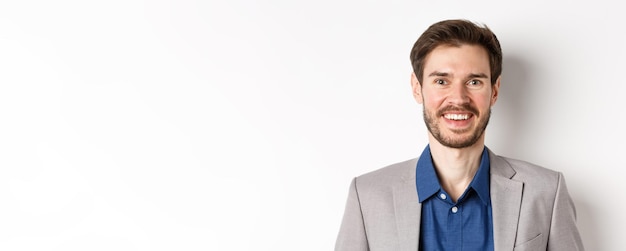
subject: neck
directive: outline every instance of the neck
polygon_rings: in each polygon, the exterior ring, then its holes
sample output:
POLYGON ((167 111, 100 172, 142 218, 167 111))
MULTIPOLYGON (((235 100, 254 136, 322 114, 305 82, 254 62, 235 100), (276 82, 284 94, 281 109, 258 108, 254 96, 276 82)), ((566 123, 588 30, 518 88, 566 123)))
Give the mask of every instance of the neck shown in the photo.
POLYGON ((482 138, 473 145, 468 147, 459 149, 447 147, 442 145, 431 136, 430 145, 431 154, 436 171, 442 188, 456 201, 468 187, 477 171, 480 164, 482 152, 484 148, 484 138, 482 138))

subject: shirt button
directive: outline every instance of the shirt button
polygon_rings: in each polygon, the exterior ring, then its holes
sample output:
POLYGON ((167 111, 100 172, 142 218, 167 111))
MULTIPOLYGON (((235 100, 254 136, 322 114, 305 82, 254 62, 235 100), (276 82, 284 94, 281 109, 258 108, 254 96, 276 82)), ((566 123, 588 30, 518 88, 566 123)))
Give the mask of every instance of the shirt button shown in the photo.
POLYGON ((458 212, 458 208, 456 206, 451 208, 452 213, 457 213, 458 212))
POLYGON ((442 199, 444 200, 448 197, 443 193, 442 193, 438 196, 442 199))

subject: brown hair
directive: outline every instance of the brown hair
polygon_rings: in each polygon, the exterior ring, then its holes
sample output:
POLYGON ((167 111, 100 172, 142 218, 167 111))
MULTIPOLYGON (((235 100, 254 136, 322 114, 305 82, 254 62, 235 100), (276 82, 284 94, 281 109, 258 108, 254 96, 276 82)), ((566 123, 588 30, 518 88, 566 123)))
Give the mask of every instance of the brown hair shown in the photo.
POLYGON ((491 74, 491 84, 493 85, 502 72, 502 53, 499 41, 494 33, 485 25, 480 26, 467 20, 457 19, 459 20, 444 20, 431 25, 418 39, 415 43, 410 54, 410 58, 414 72, 420 84, 423 79, 424 61, 427 55, 438 46, 443 45, 460 46, 465 44, 482 46, 487 52, 489 57, 491 74))

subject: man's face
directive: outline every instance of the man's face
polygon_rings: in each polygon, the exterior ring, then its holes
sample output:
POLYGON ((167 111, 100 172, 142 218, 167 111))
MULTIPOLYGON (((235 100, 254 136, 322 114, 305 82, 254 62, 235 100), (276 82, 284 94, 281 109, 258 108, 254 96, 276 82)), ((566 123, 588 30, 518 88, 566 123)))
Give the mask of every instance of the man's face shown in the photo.
POLYGON ((471 146, 479 141, 484 142, 484 132, 490 117, 491 106, 495 104, 500 84, 500 78, 492 87, 490 78, 491 74, 488 55, 483 47, 475 45, 463 45, 459 47, 443 45, 437 47, 426 56, 422 83, 418 82, 416 76, 412 76, 412 86, 414 96, 418 103, 423 104, 424 119, 431 136, 444 146, 455 148, 463 148, 471 146))

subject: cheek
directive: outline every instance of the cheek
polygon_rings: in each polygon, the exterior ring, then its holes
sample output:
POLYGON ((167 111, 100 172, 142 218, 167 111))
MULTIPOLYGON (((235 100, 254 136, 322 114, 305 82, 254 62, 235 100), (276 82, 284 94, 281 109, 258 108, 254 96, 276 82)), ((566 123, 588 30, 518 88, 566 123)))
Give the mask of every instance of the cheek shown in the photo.
POLYGON ((477 107, 482 108, 488 109, 489 108, 492 106, 494 100, 493 99, 490 95, 480 95, 473 98, 473 101, 477 107))
POLYGON ((436 109, 440 107, 444 103, 445 99, 444 97, 435 95, 425 95, 427 96, 423 96, 423 104, 424 106, 429 108, 430 109, 436 109))

